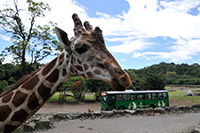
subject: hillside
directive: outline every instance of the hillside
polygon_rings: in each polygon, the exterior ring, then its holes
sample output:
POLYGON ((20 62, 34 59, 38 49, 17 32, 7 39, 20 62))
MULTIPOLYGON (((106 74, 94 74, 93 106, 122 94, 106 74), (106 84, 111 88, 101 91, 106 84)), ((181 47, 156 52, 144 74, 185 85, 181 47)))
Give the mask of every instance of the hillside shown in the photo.
POLYGON ((162 62, 162 63, 154 65, 140 69, 136 70, 134 69, 130 69, 126 70, 130 76, 132 81, 133 85, 136 85, 136 91, 138 88, 137 89, 138 84, 140 87, 141 89, 141 85, 139 85, 142 82, 148 78, 145 77, 149 77, 149 79, 152 75, 152 80, 156 81, 156 78, 160 79, 165 80, 165 84, 171 85, 169 84, 178 85, 200 85, 200 65, 196 63, 191 65, 185 64, 166 63, 162 62))

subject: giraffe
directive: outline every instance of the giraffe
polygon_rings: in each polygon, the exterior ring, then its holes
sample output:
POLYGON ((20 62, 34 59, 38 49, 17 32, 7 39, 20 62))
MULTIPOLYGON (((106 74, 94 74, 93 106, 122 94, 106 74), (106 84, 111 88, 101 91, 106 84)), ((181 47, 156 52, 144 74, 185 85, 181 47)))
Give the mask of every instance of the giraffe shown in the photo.
POLYGON ((75 36, 69 40, 66 32, 57 27, 55 27, 56 34, 59 41, 63 44, 64 50, 59 56, 54 59, 35 74, 29 79, 23 83, 18 87, 7 93, 0 98, 0 132, 8 133, 13 131, 17 128, 22 124, 40 109, 44 104, 56 91, 58 87, 69 78, 75 74, 78 74, 86 78, 103 80, 110 82, 111 88, 121 91, 125 90, 131 83, 129 75, 124 71, 122 70, 120 66, 115 59, 106 48, 103 37, 102 30, 98 27, 93 28, 88 21, 84 22, 84 26, 77 14, 73 14, 72 16, 74 23, 74 32, 75 36))

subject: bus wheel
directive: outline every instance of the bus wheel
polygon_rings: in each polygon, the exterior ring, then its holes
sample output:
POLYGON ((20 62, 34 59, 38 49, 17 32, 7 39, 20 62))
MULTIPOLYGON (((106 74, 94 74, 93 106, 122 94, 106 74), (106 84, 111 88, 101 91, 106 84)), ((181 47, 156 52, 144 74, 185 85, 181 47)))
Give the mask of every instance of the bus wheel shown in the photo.
POLYGON ((118 110, 125 110, 125 107, 124 106, 120 106, 119 105, 118 110))
POLYGON ((152 104, 148 107, 155 109, 157 107, 153 104, 152 104))

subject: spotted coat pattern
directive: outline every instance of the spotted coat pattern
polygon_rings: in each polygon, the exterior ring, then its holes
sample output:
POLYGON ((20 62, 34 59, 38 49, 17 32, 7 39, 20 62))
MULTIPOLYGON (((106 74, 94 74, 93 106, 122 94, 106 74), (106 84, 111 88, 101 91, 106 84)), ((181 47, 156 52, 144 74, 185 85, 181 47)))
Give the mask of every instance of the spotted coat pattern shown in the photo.
POLYGON ((0 99, 0 132, 3 132, 8 133, 13 131, 19 126, 36 112, 54 93, 58 87, 62 84, 63 80, 64 79, 69 78, 69 76, 72 72, 68 70, 69 63, 69 59, 65 57, 67 57, 67 53, 63 52, 58 58, 56 58, 48 64, 31 78, 22 85, 16 89, 7 94, 0 99))

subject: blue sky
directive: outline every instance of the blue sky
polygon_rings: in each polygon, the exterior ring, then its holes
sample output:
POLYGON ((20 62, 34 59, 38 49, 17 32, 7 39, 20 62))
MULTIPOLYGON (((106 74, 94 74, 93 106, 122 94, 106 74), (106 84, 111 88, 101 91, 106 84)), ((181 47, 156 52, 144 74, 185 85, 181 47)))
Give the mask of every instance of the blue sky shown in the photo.
MULTIPOLYGON (((196 63, 200 63, 200 0, 55 0, 41 0, 44 2, 49 4, 51 8, 51 12, 46 14, 46 17, 36 21, 41 25, 50 20, 57 23, 59 27, 63 29, 68 33, 69 37, 73 37, 73 22, 71 18, 71 15, 76 12, 83 21, 88 20, 93 26, 98 26, 102 29, 107 47, 119 63, 124 69, 138 69, 162 62, 166 62, 168 63, 173 62, 178 64, 185 63, 191 64, 196 63)), ((0 35, 0 52, 5 47, 10 45, 9 38, 7 35, 0 35)), ((51 60, 52 56, 42 61, 46 63, 51 60)), ((0 7, 4 2, 10 0, 0 0, 0 7)), ((25 0, 20 0, 22 8, 25 0)), ((12 58, 8 58, 8 60, 12 58)))

